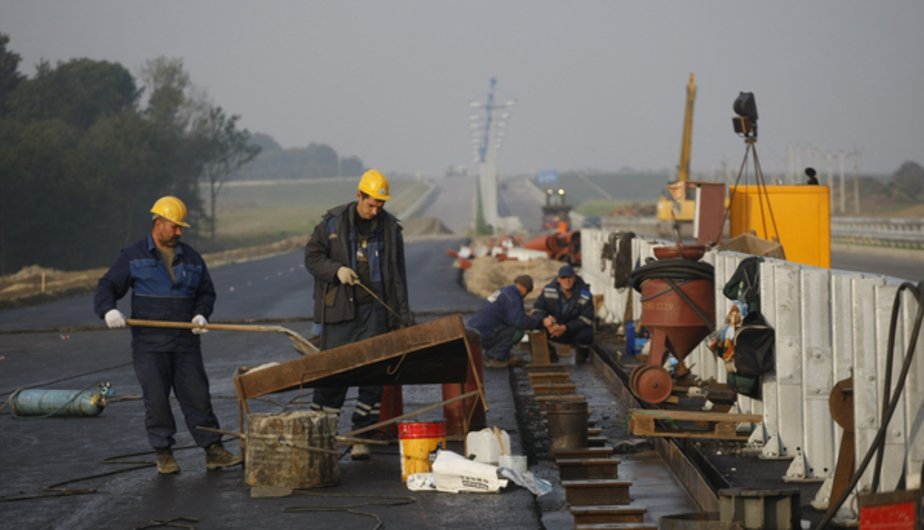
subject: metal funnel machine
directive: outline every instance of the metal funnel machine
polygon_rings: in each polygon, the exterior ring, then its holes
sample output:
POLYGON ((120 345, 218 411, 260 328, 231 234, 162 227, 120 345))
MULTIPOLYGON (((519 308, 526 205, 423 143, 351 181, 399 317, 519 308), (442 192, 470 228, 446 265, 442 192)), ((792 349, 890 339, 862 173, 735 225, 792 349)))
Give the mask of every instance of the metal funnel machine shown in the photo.
POLYGON ((641 325, 651 332, 651 347, 647 363, 634 369, 629 378, 629 388, 637 397, 651 404, 663 402, 670 396, 673 385, 673 376, 662 367, 667 351, 678 360, 675 376, 679 379, 689 373, 682 361, 715 327, 714 269, 710 264, 682 258, 660 260, 641 267, 632 273, 633 287, 642 294, 641 325))

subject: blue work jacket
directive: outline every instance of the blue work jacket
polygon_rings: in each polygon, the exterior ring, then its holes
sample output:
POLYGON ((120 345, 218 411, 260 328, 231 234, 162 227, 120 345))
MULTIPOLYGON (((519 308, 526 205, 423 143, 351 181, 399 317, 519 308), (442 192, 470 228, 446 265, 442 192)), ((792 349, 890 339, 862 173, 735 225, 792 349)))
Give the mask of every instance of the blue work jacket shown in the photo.
POLYGON ((478 311, 466 325, 481 332, 482 341, 487 342, 497 333, 506 328, 512 327, 522 330, 538 329, 542 324, 542 320, 527 315, 524 308, 523 298, 520 294, 517 285, 513 284, 498 289, 487 298, 478 311))
POLYGON ((545 286, 542 292, 533 305, 535 315, 541 318, 551 315, 556 318, 556 323, 567 327, 569 333, 575 333, 584 328, 592 327, 595 314, 593 300, 589 287, 580 276, 576 276, 570 299, 565 299, 557 278, 545 286))
MULTIPOLYGON (((108 272, 99 280, 94 302, 94 311, 102 319, 109 310, 116 308, 116 302, 127 294, 128 289, 132 288, 131 307, 131 318, 138 319, 181 322, 190 322, 196 314, 209 318, 213 310, 216 295, 214 287, 205 263, 200 254, 184 243, 179 242, 176 247, 176 254, 172 266, 176 281, 172 280, 150 235, 130 246, 124 248, 108 272)), ((174 352, 199 351, 200 338, 189 330, 143 327, 134 326, 132 330, 132 348, 136 351, 159 352, 174 352)))

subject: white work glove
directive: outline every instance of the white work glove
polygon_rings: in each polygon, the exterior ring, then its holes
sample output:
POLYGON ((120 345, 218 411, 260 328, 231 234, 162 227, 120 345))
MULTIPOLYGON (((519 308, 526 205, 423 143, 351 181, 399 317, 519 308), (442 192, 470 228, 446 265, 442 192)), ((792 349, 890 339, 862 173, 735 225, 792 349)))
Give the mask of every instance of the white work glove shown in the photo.
POLYGON ((120 328, 124 328, 128 325, 125 316, 117 309, 112 309, 107 312, 104 316, 107 326, 112 329, 120 328))
POLYGON ((340 267, 337 272, 337 276, 341 283, 347 285, 352 285, 360 282, 357 273, 351 269, 347 267, 340 267))
MULTIPOLYGON (((196 315, 191 322, 196 325, 203 326, 207 325, 208 323, 207 319, 202 315, 196 315)), ((199 328, 195 328, 191 330, 193 334, 200 335, 208 332, 208 329, 199 328)))

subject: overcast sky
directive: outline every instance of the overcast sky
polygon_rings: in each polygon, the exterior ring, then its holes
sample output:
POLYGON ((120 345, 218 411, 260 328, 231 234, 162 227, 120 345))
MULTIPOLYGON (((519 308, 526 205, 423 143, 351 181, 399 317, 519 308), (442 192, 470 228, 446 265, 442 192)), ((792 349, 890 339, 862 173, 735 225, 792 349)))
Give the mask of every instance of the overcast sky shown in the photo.
POLYGON ((516 99, 499 159, 501 173, 518 173, 541 169, 673 169, 679 160, 687 77, 695 72, 697 85, 691 164, 695 170, 710 171, 724 160, 737 172, 745 146, 731 129, 732 103, 740 91, 754 91, 760 116, 758 150, 765 173, 784 170, 789 145, 811 146, 822 152, 860 150, 861 172, 892 173, 905 160, 924 161, 924 1, 707 2, 703 1, 586 2, 512 1, 162 1, 157 2, 0 0, 0 31, 11 35, 10 48, 23 56, 21 71, 30 76, 41 57, 54 63, 80 57, 119 62, 137 76, 144 61, 161 56, 182 58, 191 78, 228 112, 241 115, 244 128, 269 134, 286 148, 324 142, 345 156, 358 155, 366 165, 388 171, 440 173, 450 164, 471 164, 470 101, 484 97, 491 77, 497 77, 501 101, 516 99))

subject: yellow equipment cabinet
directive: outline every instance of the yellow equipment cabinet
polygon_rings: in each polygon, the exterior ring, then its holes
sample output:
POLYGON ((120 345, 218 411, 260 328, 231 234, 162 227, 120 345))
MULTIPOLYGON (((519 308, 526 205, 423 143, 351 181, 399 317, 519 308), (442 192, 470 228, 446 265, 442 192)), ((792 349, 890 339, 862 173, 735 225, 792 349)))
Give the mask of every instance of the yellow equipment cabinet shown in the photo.
POLYGON ((753 231, 759 237, 769 240, 777 236, 788 261, 826 268, 830 268, 830 203, 828 186, 815 185, 784 185, 759 187, 750 185, 731 188, 730 237, 753 231))

